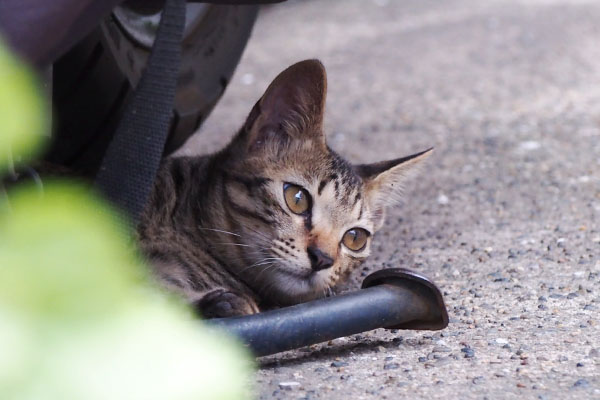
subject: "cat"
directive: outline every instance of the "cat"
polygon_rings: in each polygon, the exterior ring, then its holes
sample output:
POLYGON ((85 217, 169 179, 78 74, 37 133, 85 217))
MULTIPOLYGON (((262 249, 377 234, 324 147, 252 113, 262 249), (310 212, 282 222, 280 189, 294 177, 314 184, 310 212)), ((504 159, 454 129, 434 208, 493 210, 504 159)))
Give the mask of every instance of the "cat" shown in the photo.
POLYGON ((153 192, 138 229, 140 246, 150 260, 156 277, 167 288, 180 294, 205 318, 226 317, 251 314, 268 307, 292 305, 327 295, 369 256, 373 234, 383 225, 385 206, 397 203, 405 177, 431 153, 431 149, 402 158, 370 164, 351 165, 327 146, 323 129, 323 118, 327 85, 325 69, 319 60, 306 60, 293 65, 278 75, 251 111, 241 130, 223 150, 208 156, 168 158, 160 168, 153 192))

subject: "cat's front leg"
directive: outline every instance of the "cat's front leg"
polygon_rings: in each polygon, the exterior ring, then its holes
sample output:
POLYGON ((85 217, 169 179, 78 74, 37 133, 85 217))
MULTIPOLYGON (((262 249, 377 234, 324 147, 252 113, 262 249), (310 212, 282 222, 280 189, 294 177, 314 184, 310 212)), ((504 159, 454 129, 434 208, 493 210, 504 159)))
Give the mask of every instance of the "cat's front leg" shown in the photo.
POLYGON ((197 300, 192 303, 193 308, 204 318, 208 319, 213 318, 221 318, 246 315, 254 314, 260 311, 255 301, 248 296, 225 288, 217 288, 205 294, 197 300))

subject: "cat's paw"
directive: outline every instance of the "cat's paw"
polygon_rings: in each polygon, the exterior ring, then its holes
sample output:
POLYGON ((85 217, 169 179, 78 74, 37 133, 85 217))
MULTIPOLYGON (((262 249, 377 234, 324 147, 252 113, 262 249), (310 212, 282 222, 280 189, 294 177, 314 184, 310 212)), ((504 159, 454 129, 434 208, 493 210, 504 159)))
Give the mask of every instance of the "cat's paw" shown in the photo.
POLYGON ((254 300, 245 295, 233 292, 226 289, 218 288, 206 294, 200 299, 193 303, 194 308, 202 317, 207 319, 214 318, 221 318, 246 315, 258 313, 259 309, 254 300))

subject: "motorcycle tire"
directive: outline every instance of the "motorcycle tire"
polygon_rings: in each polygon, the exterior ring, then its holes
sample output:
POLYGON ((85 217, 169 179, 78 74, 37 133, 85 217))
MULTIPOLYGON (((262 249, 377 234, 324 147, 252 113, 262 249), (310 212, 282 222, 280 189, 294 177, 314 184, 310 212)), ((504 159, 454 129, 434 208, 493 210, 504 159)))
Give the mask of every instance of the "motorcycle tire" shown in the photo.
MULTIPOLYGON (((65 166, 85 177, 94 177, 120 118, 124 106, 140 78, 152 45, 154 32, 160 18, 160 13, 146 14, 120 6, 89 35, 55 63, 52 72, 53 134, 52 146, 45 159, 49 162, 65 166)), ((196 131, 209 114, 223 93, 240 59, 258 13, 258 5, 221 5, 189 3, 186 12, 186 24, 182 46, 182 58, 170 131, 165 150, 165 155, 170 154, 182 145, 192 133, 196 131)))

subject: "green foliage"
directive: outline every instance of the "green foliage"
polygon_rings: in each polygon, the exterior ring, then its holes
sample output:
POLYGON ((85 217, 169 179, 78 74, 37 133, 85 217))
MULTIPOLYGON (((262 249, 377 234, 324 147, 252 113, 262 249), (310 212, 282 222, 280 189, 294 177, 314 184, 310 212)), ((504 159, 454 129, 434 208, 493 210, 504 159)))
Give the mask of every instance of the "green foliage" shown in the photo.
POLYGON ((0 299, 7 305, 40 318, 85 318, 88 314, 97 319, 101 314, 112 314, 114 309, 128 306, 134 299, 131 293, 135 283, 141 281, 139 262, 127 246, 128 240, 115 225, 109 210, 78 186, 57 183, 47 184, 43 198, 34 188, 22 189, 11 195, 11 213, 0 214, 0 265, 8 267, 0 269, 0 299))
POLYGON ((0 40, 0 175, 6 170, 8 161, 12 158, 26 160, 35 155, 44 143, 44 135, 49 125, 47 104, 43 97, 39 95, 39 85, 28 67, 11 54, 0 40))
POLYGON ((11 197, 12 212, 0 214, 0 341, 7 350, 0 359, 0 399, 140 399, 155 400, 208 398, 213 399, 239 399, 247 396, 248 368, 249 362, 245 354, 227 338, 213 334, 194 320, 180 304, 163 296, 145 279, 144 268, 115 222, 108 208, 77 186, 56 183, 48 185, 42 198, 34 187, 22 189, 11 197))
MULTIPOLYGON (((179 302, 167 297, 152 284, 134 245, 110 208, 81 186, 59 181, 46 183, 43 196, 35 187, 27 186, 10 193, 10 207, 0 213, 0 400, 103 400, 136 399, 153 400, 242 399, 248 397, 251 362, 246 352, 229 338, 202 325, 179 302)), ((0 50, 0 157, 9 148, 31 153, 36 148, 35 137, 46 124, 42 104, 33 91, 27 74, 21 70, 22 65, 0 50), (5 118, 5 101, 10 98, 17 99, 21 107, 12 118, 5 118)), ((0 173, 6 166, 6 158, 0 158, 0 173)))

